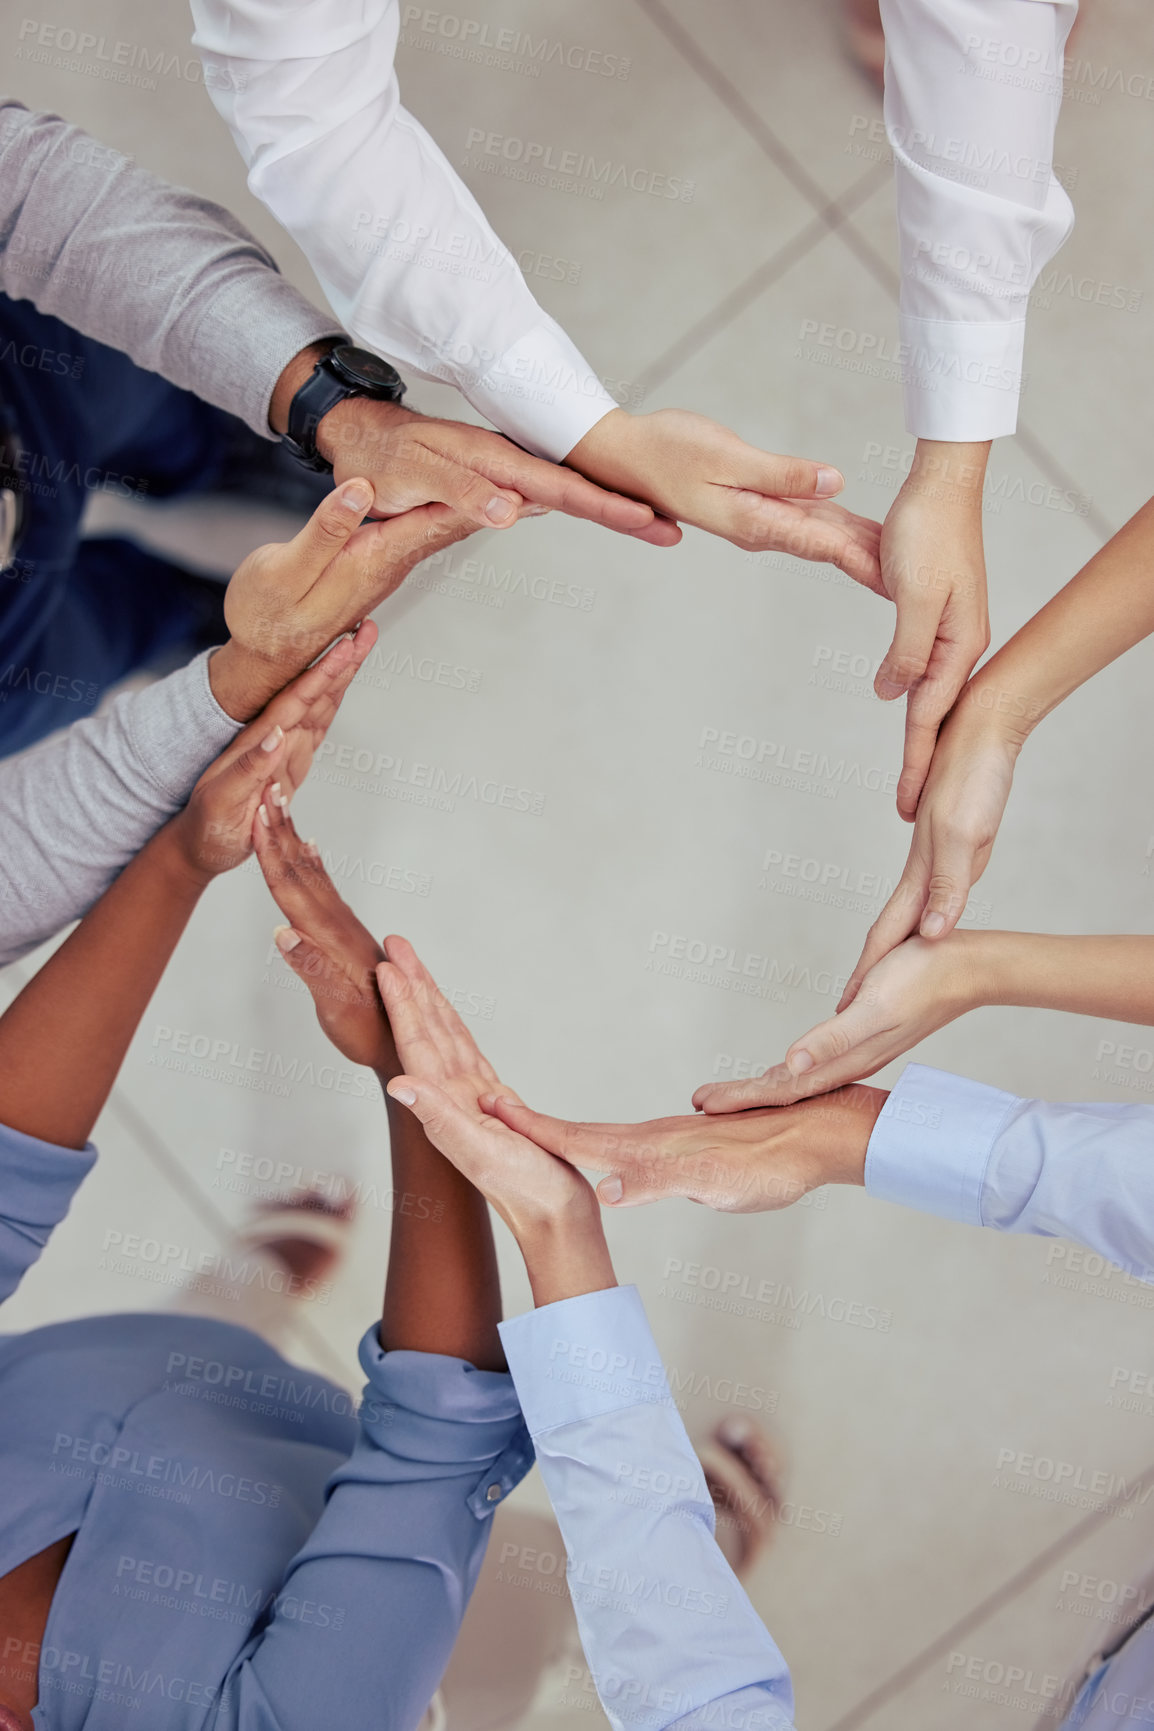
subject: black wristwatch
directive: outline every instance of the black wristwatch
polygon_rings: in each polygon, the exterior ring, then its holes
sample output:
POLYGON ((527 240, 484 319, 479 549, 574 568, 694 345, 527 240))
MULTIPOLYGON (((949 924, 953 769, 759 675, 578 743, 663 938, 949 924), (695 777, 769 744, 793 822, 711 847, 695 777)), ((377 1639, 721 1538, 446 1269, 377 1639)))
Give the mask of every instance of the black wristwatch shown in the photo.
POLYGON ((405 385, 393 367, 371 352, 347 343, 339 343, 325 354, 293 398, 288 410, 287 429, 281 440, 302 465, 317 472, 332 472, 332 464, 316 451, 316 433, 320 420, 337 404, 352 396, 399 403, 405 394, 405 385))

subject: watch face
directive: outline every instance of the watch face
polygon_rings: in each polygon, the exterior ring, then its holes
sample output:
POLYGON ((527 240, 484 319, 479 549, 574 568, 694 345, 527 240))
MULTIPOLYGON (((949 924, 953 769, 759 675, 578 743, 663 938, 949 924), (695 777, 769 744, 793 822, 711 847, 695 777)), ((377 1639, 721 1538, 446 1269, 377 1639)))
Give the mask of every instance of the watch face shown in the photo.
POLYGON ((365 349, 347 344, 336 345, 330 353, 328 358, 340 375, 352 383, 372 392, 394 392, 402 384, 399 375, 389 363, 365 349))

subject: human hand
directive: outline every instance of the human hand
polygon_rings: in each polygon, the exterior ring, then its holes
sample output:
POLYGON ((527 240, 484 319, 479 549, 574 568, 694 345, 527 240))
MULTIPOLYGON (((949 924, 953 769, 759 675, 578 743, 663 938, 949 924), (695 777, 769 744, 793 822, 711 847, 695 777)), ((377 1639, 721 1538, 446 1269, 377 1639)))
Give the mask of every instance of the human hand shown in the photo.
POLYGON ((778 1107, 838 1088, 870 1075, 955 1018, 987 1000, 983 990, 983 958, 996 934, 954 932, 949 939, 932 943, 914 936, 885 955, 866 976, 849 1006, 793 1042, 781 1063, 767 1069, 761 1077, 704 1085, 693 1094, 693 1105, 706 1114, 748 1113, 751 1107, 778 1107))
POLYGON ((187 803, 167 827, 169 839, 188 874, 204 882, 242 863, 252 850, 253 821, 267 788, 275 783, 278 798, 288 801, 306 776, 314 754, 332 722, 351 681, 376 642, 376 625, 367 620, 353 637, 341 637, 317 663, 295 678, 201 775, 187 803))
POLYGON ((875 1088, 854 1088, 792 1106, 725 1117, 677 1116, 637 1124, 575 1123, 537 1113, 505 1093, 485 1102, 501 1122, 564 1161, 605 1173, 595 1192, 606 1206, 630 1206, 681 1196, 721 1211, 738 1213, 777 1210, 798 1201, 809 1191, 827 1182, 862 1183, 868 1137, 888 1095, 875 1088))
POLYGON ((935 942, 952 932, 965 910, 970 891, 986 869, 1011 790, 1016 762, 1028 730, 987 702, 990 692, 984 669, 968 685, 940 731, 929 773, 920 797, 910 851, 899 882, 872 927, 837 1007, 840 1012, 852 1002, 868 971, 914 931, 935 942))
POLYGON ((899 814, 912 822, 942 722, 990 640, 981 514, 987 445, 967 446, 920 441, 914 463, 887 516, 881 532, 881 592, 896 604, 897 615, 893 639, 874 680, 875 693, 886 702, 908 694, 903 765, 896 796, 899 814))
POLYGON ((252 830, 256 854, 268 888, 288 923, 275 929, 275 940, 284 960, 310 991, 323 1032, 349 1061, 372 1068, 383 1083, 400 1069, 392 1034, 377 986, 376 969, 386 953, 336 890, 314 843, 301 841, 284 802, 271 799, 263 801, 252 830))
POLYGON ((750 445, 719 423, 687 411, 669 409, 636 416, 619 409, 606 414, 567 456, 567 464, 600 483, 643 498, 668 519, 688 522, 749 550, 777 549, 803 559, 828 561, 859 582, 875 588, 880 581, 879 554, 880 526, 845 509, 830 499, 845 483, 838 470, 804 459, 769 454, 750 445))
POLYGON ((482 1192, 523 1244, 556 1223, 596 1221, 597 1211, 590 1185, 571 1165, 556 1159, 482 1109, 478 1099, 500 1094, 513 1099, 406 939, 386 938, 387 960, 378 969, 378 983, 392 1028, 403 1073, 388 1084, 388 1095, 414 1112, 430 1141, 482 1192))
POLYGON ((553 510, 665 547, 681 539, 674 526, 657 519, 650 505, 601 488, 568 467, 533 456, 493 430, 421 414, 398 405, 351 397, 331 410, 318 426, 317 447, 333 465, 334 483, 367 475, 374 485, 373 515, 392 516, 428 502, 441 502, 477 528, 509 528, 523 515, 541 515, 553 510))
POLYGON ((233 718, 248 720, 342 632, 356 625, 393 593, 418 563, 471 533, 474 525, 440 505, 429 505, 386 521, 362 523, 373 497, 370 482, 357 477, 325 497, 309 521, 290 542, 262 545, 244 559, 225 590, 225 615, 231 638, 209 661, 209 677, 216 700, 233 718))

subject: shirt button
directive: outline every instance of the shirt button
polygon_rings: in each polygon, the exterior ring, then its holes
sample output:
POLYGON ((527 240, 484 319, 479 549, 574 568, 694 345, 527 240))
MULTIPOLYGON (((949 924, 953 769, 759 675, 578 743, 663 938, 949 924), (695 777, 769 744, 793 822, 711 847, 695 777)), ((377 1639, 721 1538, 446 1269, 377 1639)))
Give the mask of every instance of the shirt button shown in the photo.
POLYGON ((498 1483, 493 1483, 488 1486, 486 1493, 486 1501, 493 1503, 500 1499, 502 1494, 502 1486, 498 1483))

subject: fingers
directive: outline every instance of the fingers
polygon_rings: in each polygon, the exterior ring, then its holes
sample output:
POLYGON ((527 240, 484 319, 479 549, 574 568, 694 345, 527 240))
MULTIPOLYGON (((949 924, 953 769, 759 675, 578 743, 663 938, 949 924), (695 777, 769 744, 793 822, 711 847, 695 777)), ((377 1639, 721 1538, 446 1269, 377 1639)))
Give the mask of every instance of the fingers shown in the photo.
POLYGON ((737 466, 737 485, 780 499, 830 498, 840 492, 845 484, 844 476, 836 468, 805 459, 762 452, 746 445, 747 459, 737 466))
POLYGON ((317 902, 326 898, 340 899, 325 870, 319 852, 314 845, 302 842, 288 813, 288 799, 282 794, 278 797, 272 788, 257 810, 253 833, 254 846, 265 881, 278 906, 290 921, 316 929, 317 902))
POLYGON ((590 521, 624 534, 642 535, 655 524, 655 512, 650 505, 604 489, 564 465, 552 463, 510 447, 504 454, 508 471, 507 479, 527 500, 581 520, 590 521))
POLYGON ((701 1086, 693 1093, 692 1100, 695 1109, 708 1115, 742 1112, 750 1109, 780 1104, 782 1100, 779 1082, 769 1070, 762 1076, 735 1081, 708 1083, 701 1086))
POLYGON ((561 1158, 571 1165, 601 1170, 611 1169, 629 1161, 629 1137, 637 1134, 639 1127, 592 1123, 576 1123, 536 1112, 506 1093, 481 1096, 481 1108, 548 1152, 561 1158))
POLYGON ((507 528, 515 524, 525 499, 523 492, 504 486, 464 465, 438 455, 436 461, 437 472, 435 482, 439 502, 468 519, 474 528, 507 528))
POLYGON ((432 1082, 404 1074, 388 1082, 386 1091, 390 1097, 410 1110, 421 1124, 429 1141, 468 1176, 469 1154, 479 1152, 479 1126, 444 1090, 432 1082))
POLYGON ((683 537, 683 532, 677 523, 669 518, 657 515, 648 527, 628 532, 631 537, 647 544, 659 547, 671 547, 679 544, 683 537))
POLYGON ((374 490, 370 482, 362 477, 346 481, 323 499, 308 522, 283 549, 283 558, 294 575, 293 590, 304 595, 341 550, 372 507, 374 490))
POLYGON ((942 599, 927 590, 922 592, 899 589, 897 600, 897 617, 893 639, 875 677, 874 688, 876 695, 884 701, 891 701, 901 696, 926 674, 936 641, 943 608, 942 599))
POLYGON ((907 706, 902 770, 897 791, 897 809, 906 822, 914 821, 919 801, 932 761, 942 723, 952 709, 984 646, 948 642, 939 637, 932 651, 927 675, 910 690, 907 706))
POLYGON ((965 910, 971 887, 977 875, 975 846, 965 835, 938 826, 935 831, 925 903, 917 929, 920 936, 933 940, 940 939, 953 930, 965 910))

